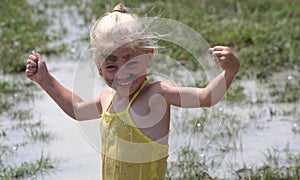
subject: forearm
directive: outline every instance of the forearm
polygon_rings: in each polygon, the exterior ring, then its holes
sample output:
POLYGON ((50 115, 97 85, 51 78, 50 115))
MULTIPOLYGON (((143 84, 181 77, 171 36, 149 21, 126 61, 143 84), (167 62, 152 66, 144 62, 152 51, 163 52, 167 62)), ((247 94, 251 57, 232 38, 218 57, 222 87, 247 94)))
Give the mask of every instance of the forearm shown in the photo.
POLYGON ((205 94, 204 97, 206 98, 200 101, 202 107, 203 106, 209 107, 218 103, 224 96, 226 92, 230 86, 236 74, 236 73, 230 72, 225 70, 221 73, 211 81, 203 91, 201 92, 205 94))
POLYGON ((25 73, 27 77, 39 84, 58 105, 64 112, 74 119, 79 120, 86 120, 98 118, 102 112, 102 108, 100 102, 100 96, 92 100, 88 101, 84 101, 78 96, 71 91, 66 88, 62 85, 49 73, 45 62, 41 56, 37 53, 33 51, 29 56, 27 62, 26 69, 25 73))
POLYGON ((66 88, 62 85, 51 75, 49 75, 48 78, 45 79, 41 82, 39 84, 46 92, 58 105, 63 111, 71 117, 75 119, 77 119, 76 114, 76 107, 79 103, 83 101, 81 98, 66 88))

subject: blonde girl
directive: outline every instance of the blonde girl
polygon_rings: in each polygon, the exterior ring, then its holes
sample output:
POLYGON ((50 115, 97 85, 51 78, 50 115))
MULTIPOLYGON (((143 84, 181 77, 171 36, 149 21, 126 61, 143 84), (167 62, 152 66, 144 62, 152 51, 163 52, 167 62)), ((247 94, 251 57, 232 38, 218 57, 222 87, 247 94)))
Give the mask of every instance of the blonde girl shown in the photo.
POLYGON ((224 70, 204 88, 186 87, 180 87, 173 83, 165 81, 160 81, 151 83, 147 82, 147 69, 152 66, 154 52, 157 47, 155 37, 147 32, 147 28, 136 15, 128 13, 124 6, 119 4, 109 13, 104 14, 96 23, 90 33, 93 57, 99 73, 103 78, 108 87, 93 100, 84 100, 66 88, 55 79, 48 70, 45 62, 39 53, 32 52, 27 61, 26 76, 40 85, 66 114, 79 121, 101 118, 100 124, 102 147, 102 179, 109 179, 132 180, 139 179, 144 180, 157 179, 164 180, 167 168, 168 148, 168 139, 170 119, 170 107, 175 106, 185 108, 192 108, 209 107, 219 102, 226 92, 237 73, 240 65, 237 57, 230 48, 223 46, 216 46, 208 50, 224 70))

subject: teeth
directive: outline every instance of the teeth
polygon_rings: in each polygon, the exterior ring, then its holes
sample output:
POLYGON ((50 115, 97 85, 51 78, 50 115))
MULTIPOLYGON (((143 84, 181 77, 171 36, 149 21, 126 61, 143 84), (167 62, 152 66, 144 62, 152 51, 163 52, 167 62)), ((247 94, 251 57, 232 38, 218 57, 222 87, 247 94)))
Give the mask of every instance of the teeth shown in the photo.
POLYGON ((125 82, 118 82, 118 85, 125 86, 126 86, 132 83, 132 80, 125 82))

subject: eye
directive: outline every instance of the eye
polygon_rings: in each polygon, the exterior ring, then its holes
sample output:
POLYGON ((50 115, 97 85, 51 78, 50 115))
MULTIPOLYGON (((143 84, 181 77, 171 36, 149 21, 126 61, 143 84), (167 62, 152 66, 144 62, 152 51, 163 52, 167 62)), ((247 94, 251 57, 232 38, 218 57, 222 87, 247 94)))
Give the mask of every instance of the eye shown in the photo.
POLYGON ((128 67, 132 67, 136 65, 137 65, 138 62, 136 61, 131 61, 127 63, 126 66, 128 67))
POLYGON ((127 59, 131 58, 131 54, 126 54, 128 55, 123 56, 123 59, 127 59))
POLYGON ((118 57, 111 55, 109 55, 105 57, 105 61, 107 61, 116 62, 118 59, 118 57))

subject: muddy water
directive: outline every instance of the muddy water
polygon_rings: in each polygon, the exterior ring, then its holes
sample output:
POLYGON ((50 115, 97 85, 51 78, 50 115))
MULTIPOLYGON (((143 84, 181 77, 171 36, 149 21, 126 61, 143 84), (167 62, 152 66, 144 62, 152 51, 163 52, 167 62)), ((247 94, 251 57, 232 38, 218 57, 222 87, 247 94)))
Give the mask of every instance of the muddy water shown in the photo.
MULTIPOLYGON (((220 114, 226 114, 230 116, 237 116, 236 121, 229 125, 232 132, 237 133, 234 137, 228 140, 217 133, 217 137, 212 138, 214 134, 208 132, 223 131, 229 122, 221 118, 210 119, 211 126, 207 126, 204 133, 208 134, 200 144, 199 137, 195 135, 191 135, 190 131, 194 124, 181 131, 182 126, 179 122, 187 116, 191 117, 203 112, 193 110, 189 111, 181 110, 175 108, 172 117, 170 144, 171 155, 168 161, 176 161, 181 145, 189 145, 193 148, 197 149, 207 142, 211 142, 200 153, 208 159, 212 159, 222 154, 221 158, 216 158, 220 165, 219 167, 212 167, 211 175, 222 177, 232 177, 232 169, 240 169, 245 164, 252 167, 256 166, 258 167, 264 163, 265 155, 268 149, 275 147, 282 150, 288 143, 291 152, 296 154, 300 152, 300 137, 299 133, 295 133, 291 130, 299 125, 299 120, 297 117, 298 111, 288 116, 284 115, 287 111, 297 108, 296 104, 275 104, 271 102, 265 90, 267 88, 255 80, 246 80, 238 83, 245 87, 245 92, 248 98, 247 102, 233 103, 223 101, 215 109, 222 111, 220 114), (233 142, 237 143, 237 149, 226 152, 220 152, 219 148, 233 142), (253 102, 261 98, 264 103, 257 104, 248 102, 253 102), (270 111, 277 112, 277 115, 271 115, 270 111)), ((54 139, 48 144, 43 146, 45 152, 49 153, 51 157, 59 159, 58 169, 47 175, 43 175, 43 179, 101 179, 101 158, 99 150, 101 146, 100 139, 98 120, 94 120, 81 123, 76 122, 63 113, 59 108, 43 91, 38 91, 37 95, 42 97, 35 101, 34 110, 37 118, 40 118, 44 122, 46 126, 45 130, 51 131, 54 135, 54 139)), ((89 99, 95 97, 99 92, 105 88, 103 81, 98 77, 91 61, 87 56, 87 43, 79 40, 80 38, 88 36, 88 31, 91 26, 83 26, 81 20, 74 7, 52 10, 46 10, 50 17, 54 17, 53 25, 48 31, 57 31, 62 26, 67 29, 67 33, 61 42, 50 43, 51 46, 56 46, 60 43, 66 43, 71 51, 56 57, 47 57, 48 66, 51 73, 63 84, 68 88, 74 91, 85 99, 89 99)), ((177 76, 171 77, 182 84, 193 77, 188 72, 186 78, 179 73, 177 76)), ((173 76, 177 67, 173 64, 173 68, 167 67, 162 71, 168 71, 167 75, 173 76)), ((24 154, 28 154, 33 150, 29 148, 25 150, 24 154)), ((157 79, 164 79, 162 76, 157 79)))
MULTIPOLYGON (((40 92, 42 95, 42 99, 36 100, 35 109, 36 113, 40 114, 40 117, 45 124, 47 130, 53 133, 54 137, 46 147, 45 145, 45 151, 50 153, 51 157, 59 160, 58 168, 55 172, 45 176, 44 179, 99 179, 101 170, 100 164, 101 160, 100 154, 91 146, 89 144, 83 136, 78 123, 67 116, 59 108, 44 92, 40 92)), ((73 72, 76 67, 76 62, 64 62, 64 63, 52 61, 48 63, 49 69, 55 77, 69 89, 73 89, 72 78, 73 80, 73 72)), ((86 76, 83 74, 81 81, 84 86, 86 76)), ((97 120, 96 120, 88 122, 91 124, 96 124, 96 128, 98 124, 97 120)), ((94 132, 100 131, 97 127, 94 132)))

